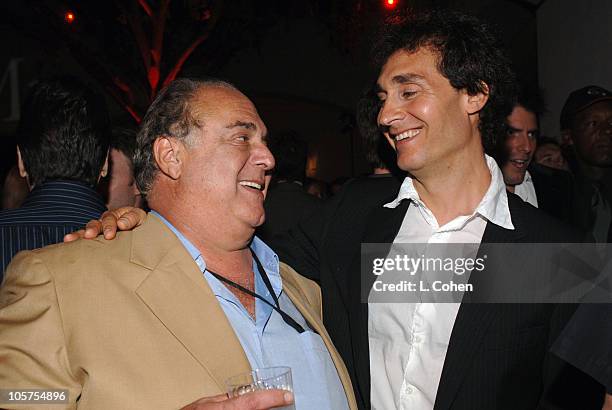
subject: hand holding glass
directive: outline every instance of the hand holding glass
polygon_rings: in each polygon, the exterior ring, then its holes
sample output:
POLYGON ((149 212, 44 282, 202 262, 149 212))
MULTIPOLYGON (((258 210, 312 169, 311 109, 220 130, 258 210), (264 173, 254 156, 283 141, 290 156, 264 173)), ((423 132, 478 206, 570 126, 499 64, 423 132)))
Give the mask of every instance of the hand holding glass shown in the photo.
MULTIPOLYGON (((225 381, 229 397, 236 397, 250 392, 275 389, 293 392, 293 388, 291 370, 289 367, 271 367, 267 368, 255 369, 250 372, 245 373, 234 376, 225 381)), ((295 404, 279 408, 285 410, 295 410, 295 404)))

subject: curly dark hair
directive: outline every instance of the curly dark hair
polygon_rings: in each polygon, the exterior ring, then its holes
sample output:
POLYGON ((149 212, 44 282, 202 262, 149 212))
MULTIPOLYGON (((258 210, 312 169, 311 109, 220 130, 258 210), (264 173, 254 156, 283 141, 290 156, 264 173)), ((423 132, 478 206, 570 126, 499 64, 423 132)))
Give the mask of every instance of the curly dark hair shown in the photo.
POLYGON ((448 10, 435 10, 431 11, 410 13, 404 16, 394 15, 388 19, 373 47, 373 60, 378 68, 382 67, 392 54, 399 50, 404 50, 411 53, 423 48, 428 48, 438 54, 438 70, 456 90, 466 90, 469 95, 480 93, 488 93, 488 101, 479 114, 479 127, 485 152, 491 153, 495 151, 496 141, 500 135, 504 135, 504 119, 510 114, 516 98, 517 88, 514 72, 511 68, 511 63, 497 37, 491 28, 474 17, 448 10))
POLYGON ((142 122, 136 140, 136 148, 133 160, 135 180, 138 188, 144 197, 148 194, 159 169, 156 164, 153 152, 153 145, 156 139, 163 136, 172 137, 182 141, 189 145, 192 141, 191 136, 194 128, 202 129, 203 124, 192 115, 191 102, 199 89, 206 86, 221 87, 237 90, 232 84, 215 78, 198 79, 178 78, 160 91, 156 98, 148 109, 142 122))
POLYGON ((108 111, 103 97, 92 90, 75 77, 63 76, 38 81, 32 87, 23 105, 17 132, 18 139, 17 143, 28 175, 30 184, 34 186, 49 180, 59 179, 79 181, 92 187, 96 185, 107 155, 109 146, 110 122, 108 111))

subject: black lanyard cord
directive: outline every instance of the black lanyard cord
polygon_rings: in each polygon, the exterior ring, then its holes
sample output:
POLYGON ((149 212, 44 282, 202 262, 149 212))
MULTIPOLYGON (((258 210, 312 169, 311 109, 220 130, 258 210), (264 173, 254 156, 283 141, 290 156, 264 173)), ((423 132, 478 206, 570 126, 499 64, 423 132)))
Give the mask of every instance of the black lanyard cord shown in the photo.
POLYGON ((206 270, 217 279, 226 284, 250 296, 257 298, 271 307, 280 314, 285 323, 295 329, 298 333, 302 333, 306 330, 288 314, 281 309, 279 303, 278 299, 271 285, 271 283, 261 263, 253 251, 251 250, 254 259, 263 281, 267 289, 274 300, 275 304, 270 303, 268 300, 254 292, 214 272, 207 268, 206 270))

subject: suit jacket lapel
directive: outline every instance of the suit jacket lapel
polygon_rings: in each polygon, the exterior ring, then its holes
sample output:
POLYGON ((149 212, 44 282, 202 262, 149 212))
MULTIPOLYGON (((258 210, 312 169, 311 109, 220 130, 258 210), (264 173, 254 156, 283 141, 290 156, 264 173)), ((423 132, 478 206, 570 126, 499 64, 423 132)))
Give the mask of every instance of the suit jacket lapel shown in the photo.
MULTIPOLYGON (((434 407, 435 410, 449 409, 465 376, 468 372, 475 354, 480 347, 484 336, 495 317, 498 309, 497 304, 462 303, 456 318, 445 360, 434 407)), ((509 194, 509 204, 514 230, 508 230, 488 221, 486 226, 478 253, 478 257, 488 253, 487 244, 520 242, 525 235, 525 223, 519 211, 513 198, 509 194)), ((488 266, 475 278, 470 277, 470 283, 474 283, 480 278, 488 277, 488 266)), ((488 259, 487 265, 494 269, 496 261, 488 259)), ((478 289, 477 284, 474 289, 478 289)))
MULTIPOLYGON (((349 311, 349 319, 353 352, 354 371, 357 383, 358 394, 361 398, 364 408, 370 408, 370 369, 368 327, 368 303, 362 303, 362 292, 370 289, 362 289, 361 266, 361 257, 359 253, 353 260, 351 268, 346 271, 350 276, 346 282, 350 284, 349 311)), ((378 207, 369 215, 362 243, 387 243, 389 250, 399 230, 410 204, 410 200, 403 200, 397 208, 378 207)), ((374 280, 373 275, 367 282, 371 286, 374 280)))
POLYGON ((242 347, 215 296, 195 263, 177 238, 156 218, 149 216, 143 227, 134 232, 131 261, 152 270, 136 290, 137 295, 150 310, 203 367, 218 384, 220 392, 225 392, 224 380, 234 375, 252 370, 242 347))

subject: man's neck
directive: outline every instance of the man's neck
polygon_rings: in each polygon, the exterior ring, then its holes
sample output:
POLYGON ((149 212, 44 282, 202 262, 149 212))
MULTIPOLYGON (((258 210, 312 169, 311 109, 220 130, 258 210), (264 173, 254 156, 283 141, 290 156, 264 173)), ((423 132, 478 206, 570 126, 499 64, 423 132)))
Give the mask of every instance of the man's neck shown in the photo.
POLYGON ((486 193, 491 183, 491 174, 483 154, 476 161, 466 161, 449 168, 444 172, 438 172, 422 178, 415 176, 413 183, 421 199, 434 215, 440 227, 461 215, 471 215, 479 204, 486 193))

